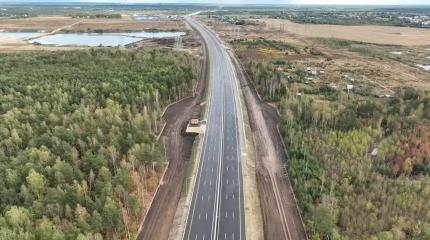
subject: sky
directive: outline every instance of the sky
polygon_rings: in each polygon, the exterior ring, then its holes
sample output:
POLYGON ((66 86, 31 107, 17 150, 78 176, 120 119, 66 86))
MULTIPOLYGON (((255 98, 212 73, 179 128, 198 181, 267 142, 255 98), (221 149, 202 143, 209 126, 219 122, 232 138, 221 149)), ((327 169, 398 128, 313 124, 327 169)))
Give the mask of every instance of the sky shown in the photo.
POLYGON ((326 0, 322 1, 314 0, 292 0, 291 2, 299 4, 322 4, 320 3, 329 4, 348 4, 367 5, 399 5, 420 4, 430 4, 430 0, 326 0))
POLYGON ((225 4, 230 3, 263 4, 318 4, 355 5, 399 5, 422 4, 430 4, 430 0, 157 0, 95 0, 80 0, 87 2, 104 2, 135 3, 158 3, 162 2, 177 3, 216 3, 225 4))
POLYGON ((430 0, 157 0, 94 0, 82 0, 80 1, 93 2, 102 2, 139 3, 159 3, 163 2, 176 3, 216 3, 225 4, 232 3, 255 4, 313 4, 350 5, 400 5, 421 4, 430 5, 430 0))
MULTIPOLYGON (((227 4, 315 4, 342 5, 430 5, 430 0, 15 0, 16 2, 20 1, 25 2, 103 2, 126 3, 204 3, 227 4)), ((0 0, 1 2, 5 0, 0 0)))

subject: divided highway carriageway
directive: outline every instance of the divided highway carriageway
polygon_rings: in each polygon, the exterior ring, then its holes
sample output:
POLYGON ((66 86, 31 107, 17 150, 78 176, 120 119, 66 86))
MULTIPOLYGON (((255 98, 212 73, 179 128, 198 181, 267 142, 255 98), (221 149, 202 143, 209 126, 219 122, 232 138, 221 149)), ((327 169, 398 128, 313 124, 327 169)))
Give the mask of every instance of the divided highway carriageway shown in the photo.
POLYGON ((210 29, 198 22, 191 16, 186 16, 185 20, 200 33, 207 46, 207 53, 209 57, 209 83, 208 115, 206 131, 204 137, 194 189, 183 239, 188 240, 207 240, 212 239, 245 240, 245 225, 242 172, 241 164, 242 150, 244 146, 243 123, 239 93, 238 80, 236 76, 234 67, 224 45, 210 29))

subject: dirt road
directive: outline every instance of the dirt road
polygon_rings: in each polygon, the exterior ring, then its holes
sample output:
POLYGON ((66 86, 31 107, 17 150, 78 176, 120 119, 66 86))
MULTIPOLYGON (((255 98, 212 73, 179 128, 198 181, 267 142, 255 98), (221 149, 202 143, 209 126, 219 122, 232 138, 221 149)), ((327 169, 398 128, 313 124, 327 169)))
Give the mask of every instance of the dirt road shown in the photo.
POLYGON ((256 172, 263 217, 265 239, 276 240, 276 239, 299 240, 307 239, 306 234, 291 184, 287 176, 283 174, 282 162, 285 157, 285 152, 277 127, 279 119, 276 109, 261 101, 258 95, 241 70, 240 63, 236 62, 238 72, 246 102, 252 131, 253 131, 257 155, 257 163, 256 172))
POLYGON ((81 23, 82 21, 83 20, 79 21, 78 21, 66 26, 58 27, 60 28, 55 29, 52 31, 48 33, 42 34, 38 36, 29 38, 27 40, 29 41, 37 39, 43 37, 56 34, 57 33, 65 29, 69 29, 76 25, 81 23))
POLYGON ((154 197, 153 202, 145 218, 138 235, 137 240, 163 240, 168 239, 170 231, 181 194, 182 188, 182 184, 186 171, 188 161, 190 157, 193 144, 195 137, 193 136, 184 134, 184 130, 190 117, 195 109, 199 105, 203 98, 205 86, 206 66, 206 57, 204 57, 201 63, 202 65, 197 88, 195 96, 183 100, 169 107, 163 116, 166 122, 166 125, 160 139, 163 143, 166 150, 166 157, 169 162, 169 166, 165 174, 161 184, 154 197))

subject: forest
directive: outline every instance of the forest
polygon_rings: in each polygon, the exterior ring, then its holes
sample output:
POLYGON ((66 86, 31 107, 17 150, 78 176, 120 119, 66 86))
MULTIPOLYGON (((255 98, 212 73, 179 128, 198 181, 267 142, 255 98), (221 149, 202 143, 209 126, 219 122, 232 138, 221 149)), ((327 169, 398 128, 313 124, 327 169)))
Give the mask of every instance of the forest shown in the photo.
POLYGON ((419 22, 415 22, 411 20, 415 17, 427 16, 429 8, 423 7, 421 8, 401 8, 385 9, 386 8, 377 9, 307 9, 295 11, 282 11, 269 16, 274 18, 287 19, 297 23, 320 24, 349 25, 373 25, 392 26, 413 27, 424 28, 429 26, 419 22))
MULTIPOLYGON (((291 5, 287 7, 274 5, 270 6, 259 7, 253 6, 234 6, 226 7, 222 10, 210 12, 202 12, 201 14, 217 18, 224 21, 232 19, 243 18, 243 23, 252 19, 264 18, 287 19, 295 23, 317 24, 350 25, 370 25, 395 26, 425 28, 429 28, 429 24, 425 23, 430 19, 428 6, 421 6, 417 7, 409 6, 377 7, 361 5, 351 6, 331 6, 329 7, 320 5, 298 6, 291 5)), ((226 21, 236 25, 237 23, 233 21, 226 21)))
POLYGON ((161 114, 166 105, 187 95, 195 82, 196 72, 194 59, 188 55, 167 50, 125 50, 92 49, 86 50, 0 54, 0 239, 48 240, 53 239, 130 239, 135 237, 137 226, 143 215, 142 200, 147 172, 165 161, 163 151, 156 138, 162 125, 161 114))
MULTIPOLYGON (((292 61, 248 58, 241 56, 247 73, 262 99, 269 101, 277 106, 280 113, 281 122, 279 127, 287 148, 286 170, 293 183, 309 237, 313 240, 329 240, 364 239, 379 240, 412 239, 421 240, 430 239, 430 94, 428 90, 402 86, 393 89, 394 93, 388 98, 358 91, 349 92, 326 85, 304 85, 307 73, 292 61)), ((236 42, 236 48, 240 48, 240 42, 236 42)))

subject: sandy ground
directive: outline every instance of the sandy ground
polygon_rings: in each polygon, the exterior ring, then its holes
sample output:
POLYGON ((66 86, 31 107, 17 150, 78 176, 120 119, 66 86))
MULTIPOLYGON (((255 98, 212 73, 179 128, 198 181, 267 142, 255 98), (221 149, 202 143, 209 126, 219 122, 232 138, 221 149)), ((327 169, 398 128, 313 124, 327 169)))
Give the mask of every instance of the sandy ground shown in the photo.
POLYGON ((246 227, 246 239, 251 240, 260 240, 264 239, 263 223, 263 219, 257 180, 256 169, 257 165, 256 161, 257 156, 256 149, 253 138, 253 134, 249 120, 248 112, 246 108, 246 103, 242 91, 240 100, 243 107, 241 113, 245 122, 244 127, 245 136, 246 156, 242 156, 242 170, 244 194, 245 221, 246 227))
POLYGON ((40 17, 17 19, 0 19, 0 30, 7 31, 23 31, 28 30, 45 31, 50 32, 63 26, 70 25, 76 22, 81 21, 80 23, 73 26, 68 30, 75 31, 92 31, 96 30, 113 31, 139 31, 147 29, 170 30, 174 29, 183 30, 186 28, 182 21, 159 20, 135 20, 129 17, 124 17, 120 19, 77 19, 69 17, 55 16, 53 17, 40 17))
POLYGON ((4 38, 0 37, 0 52, 8 52, 29 51, 35 51, 48 50, 52 51, 65 50, 79 49, 83 49, 85 47, 58 47, 34 45, 26 41, 17 39, 8 38, 4 38))
POLYGON ((327 25, 319 24, 298 24, 287 20, 275 19, 264 19, 264 27, 270 29, 275 29, 308 37, 334 38, 380 44, 401 45, 407 46, 422 45, 430 45, 430 29, 413 28, 405 27, 379 26, 372 26, 368 25, 362 26, 327 25))

